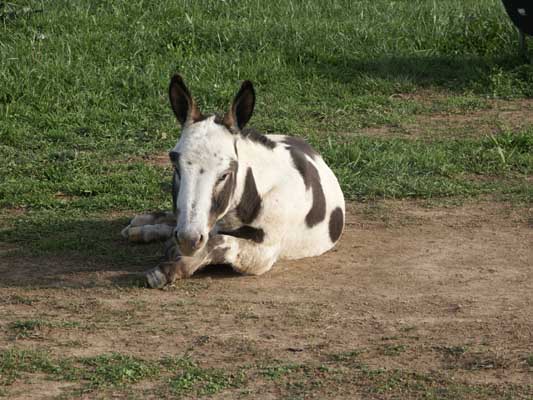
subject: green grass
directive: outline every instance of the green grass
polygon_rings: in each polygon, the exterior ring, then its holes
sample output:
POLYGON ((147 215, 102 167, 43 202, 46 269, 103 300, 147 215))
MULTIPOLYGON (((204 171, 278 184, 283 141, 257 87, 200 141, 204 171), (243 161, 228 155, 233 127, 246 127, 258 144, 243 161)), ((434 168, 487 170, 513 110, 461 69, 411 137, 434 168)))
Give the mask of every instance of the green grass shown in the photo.
POLYGON ((190 359, 184 358, 164 358, 157 360, 150 360, 117 353, 101 354, 93 357, 63 358, 54 357, 44 351, 35 351, 13 349, 0 351, 0 385, 7 389, 19 379, 32 374, 45 374, 48 379, 59 381, 74 382, 80 384, 77 389, 85 393, 111 387, 126 388, 135 383, 148 380, 157 381, 167 391, 176 396, 193 393, 199 396, 211 395, 230 387, 234 387, 244 383, 242 374, 229 372, 211 368, 202 368, 190 359))
POLYGON ((487 96, 520 97, 533 95, 533 67, 522 63, 516 52, 516 35, 499 1, 393 2, 328 2, 279 0, 266 9, 256 1, 156 2, 55 2, 21 1, 16 4, 6 3, 0 11, 0 81, 0 156, 4 161, 0 166, 0 206, 11 208, 93 211, 134 210, 169 207, 168 195, 161 190, 160 183, 168 178, 169 171, 140 161, 141 156, 170 148, 179 134, 167 103, 166 90, 170 74, 179 69, 205 111, 225 109, 240 80, 250 78, 257 84, 258 102, 254 124, 265 131, 308 136, 325 155, 339 176, 346 196, 353 199, 391 197, 433 197, 500 193, 532 199, 523 176, 531 173, 531 129, 508 133, 494 143, 488 138, 472 141, 439 140, 434 143, 336 136, 336 132, 354 131, 367 126, 396 125, 418 114, 444 108, 460 112, 486 108, 487 96), (397 101, 391 94, 416 92, 421 89, 447 94, 449 99, 431 106, 416 100, 397 101), (464 177, 465 172, 496 178, 482 184, 464 177), (500 161, 499 146, 508 157, 500 161))
POLYGON ((407 350, 407 346, 402 344, 387 344, 385 345, 384 345, 382 350, 382 354, 388 356, 398 356, 407 350))
POLYGON ((65 329, 74 328, 78 328, 82 325, 76 321, 65 321, 53 322, 41 319, 29 319, 27 320, 18 320, 14 321, 8 325, 9 330, 13 333, 16 339, 22 339, 27 338, 38 335, 43 329, 50 328, 61 328, 65 329))
POLYGON ((130 395, 134 393, 161 398, 204 398, 223 392, 233 398, 240 393, 256 396, 270 392, 288 398, 307 398, 311 395, 343 397, 357 392, 365 395, 365 398, 386 398, 395 393, 406 399, 493 399, 528 398, 533 392, 532 385, 497 384, 465 384, 456 379, 451 379, 440 373, 425 374, 401 369, 372 368, 362 362, 353 362, 359 355, 344 353, 331 356, 327 363, 310 362, 299 364, 277 361, 272 364, 251 364, 223 370, 201 367, 191 359, 178 357, 155 359, 141 358, 118 353, 101 354, 91 357, 55 357, 45 351, 12 349, 0 351, 0 389, 9 397, 10 389, 18 380, 30 380, 34 374, 54 381, 74 383, 69 389, 72 395, 98 393, 103 396, 107 393, 130 395))
POLYGON ((198 396, 206 396, 215 394, 228 388, 235 387, 242 385, 245 380, 243 374, 239 372, 235 373, 229 373, 221 369, 211 368, 202 368, 192 361, 188 359, 168 359, 163 361, 166 366, 171 368, 176 366, 182 370, 168 379, 168 384, 172 393, 176 395, 193 392, 198 396))
POLYGON ((529 355, 525 358, 526 363, 529 367, 533 367, 533 354, 529 355))

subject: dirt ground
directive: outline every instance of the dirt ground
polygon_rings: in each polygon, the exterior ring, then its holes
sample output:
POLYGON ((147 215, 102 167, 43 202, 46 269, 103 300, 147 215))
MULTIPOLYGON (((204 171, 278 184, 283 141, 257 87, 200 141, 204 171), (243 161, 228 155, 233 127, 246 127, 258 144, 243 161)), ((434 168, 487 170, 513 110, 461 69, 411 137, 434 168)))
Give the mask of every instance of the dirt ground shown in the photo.
MULTIPOLYGON (((486 100, 487 108, 483 109, 455 111, 451 110, 429 113, 423 113, 416 115, 412 121, 389 126, 369 127, 362 129, 355 133, 351 132, 346 135, 358 135, 389 138, 394 137, 400 137, 406 139, 421 139, 431 141, 440 138, 459 138, 457 139, 488 137, 507 131, 519 130, 529 127, 533 122, 533 99, 510 100, 486 100)), ((412 99, 428 106, 438 107, 445 97, 423 92, 419 95, 401 95, 400 100, 412 99)))
MULTIPOLYGON (((188 355, 203 366, 227 369, 268 359, 296 364, 324 362, 334 356, 357 353, 360 361, 373 368, 443 376, 466 385, 533 385, 533 366, 530 358, 533 354, 533 218, 531 209, 488 201, 469 202, 459 205, 431 205, 409 201, 385 201, 371 204, 348 204, 346 229, 338 247, 319 258, 277 263, 269 273, 259 277, 239 276, 226 267, 214 266, 165 290, 150 290, 132 285, 141 270, 127 270, 64 259, 0 258, 0 348, 46 349, 58 357, 95 355, 114 351, 150 359, 169 355, 188 355), (25 337, 17 337, 9 327, 14 320, 42 318, 53 323, 25 337)), ((35 375, 8 386, 9 398, 53 398, 70 384, 62 382, 45 382, 35 375)), ((247 389, 252 398, 278 398, 280 388, 259 380, 249 384, 247 389)), ((345 391, 315 398, 359 398, 348 382, 337 382, 345 391)), ((222 391, 213 398, 236 398, 222 391)), ((390 398, 382 393, 374 398, 390 398)))

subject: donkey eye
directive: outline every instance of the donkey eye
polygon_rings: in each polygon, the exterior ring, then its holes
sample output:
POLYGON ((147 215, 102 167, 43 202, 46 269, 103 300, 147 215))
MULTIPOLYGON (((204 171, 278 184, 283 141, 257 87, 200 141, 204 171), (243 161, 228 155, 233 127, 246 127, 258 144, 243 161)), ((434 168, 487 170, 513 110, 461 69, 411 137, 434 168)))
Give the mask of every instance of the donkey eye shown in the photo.
POLYGON ((227 179, 230 174, 228 171, 227 173, 225 173, 219 177, 218 182, 222 182, 227 179))

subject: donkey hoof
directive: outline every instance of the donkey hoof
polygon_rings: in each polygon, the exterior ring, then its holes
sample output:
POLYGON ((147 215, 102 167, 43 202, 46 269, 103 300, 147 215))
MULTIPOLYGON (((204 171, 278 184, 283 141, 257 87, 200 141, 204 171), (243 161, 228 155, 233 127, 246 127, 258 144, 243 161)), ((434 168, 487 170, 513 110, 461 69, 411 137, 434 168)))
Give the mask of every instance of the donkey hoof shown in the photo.
POLYGON ((121 235, 124 239, 128 239, 129 237, 129 230, 131 227, 131 225, 128 225, 128 226, 123 229, 122 228, 121 235))
MULTIPOLYGON (((142 231, 142 227, 138 227, 130 225, 127 231, 127 239, 131 242, 142 242, 143 240, 142 231)), ((125 235, 126 234, 123 229, 123 235, 125 235)))
POLYGON ((166 275, 162 272, 161 271, 159 267, 156 267, 145 272, 145 276, 149 287, 154 288, 163 288, 168 282, 166 275))

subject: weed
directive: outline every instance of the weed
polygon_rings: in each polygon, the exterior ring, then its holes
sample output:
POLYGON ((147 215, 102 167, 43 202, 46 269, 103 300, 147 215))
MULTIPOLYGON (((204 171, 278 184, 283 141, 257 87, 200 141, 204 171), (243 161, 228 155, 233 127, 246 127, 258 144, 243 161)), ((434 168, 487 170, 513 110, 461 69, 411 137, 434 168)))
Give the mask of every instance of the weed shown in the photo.
POLYGON ((159 372, 159 368, 157 364, 152 362, 143 360, 134 357, 115 353, 79 359, 79 363, 83 366, 77 372, 80 378, 89 382, 90 386, 117 385, 122 385, 136 382, 146 378, 152 377, 159 372))
POLYGON ((14 332, 17 338, 26 338, 38 335, 43 329, 48 328, 63 328, 67 329, 72 328, 77 328, 81 327, 81 323, 77 321, 65 321, 53 322, 40 319, 31 319, 29 320, 18 320, 11 322, 8 326, 10 330, 14 332))
POLYGON ((408 347, 402 344, 385 344, 382 350, 382 353, 387 356, 397 356, 406 351, 407 348, 408 347))
POLYGON ((529 367, 533 367, 533 354, 531 355, 526 356, 525 361, 526 363, 529 367))
POLYGON ((468 351, 468 347, 466 346, 434 346, 433 349, 440 352, 445 355, 450 356, 460 356, 464 354, 468 351))
POLYGON ((263 376, 267 377, 272 380, 277 380, 283 377, 296 371, 302 367, 295 364, 280 365, 260 366, 260 372, 263 376))
POLYGON ((39 331, 46 327, 50 326, 49 322, 39 319, 34 320, 18 320, 13 322, 9 324, 9 329, 15 333, 17 338, 27 338, 35 334, 39 331))

